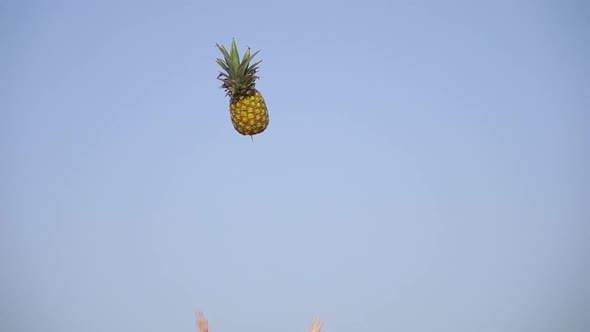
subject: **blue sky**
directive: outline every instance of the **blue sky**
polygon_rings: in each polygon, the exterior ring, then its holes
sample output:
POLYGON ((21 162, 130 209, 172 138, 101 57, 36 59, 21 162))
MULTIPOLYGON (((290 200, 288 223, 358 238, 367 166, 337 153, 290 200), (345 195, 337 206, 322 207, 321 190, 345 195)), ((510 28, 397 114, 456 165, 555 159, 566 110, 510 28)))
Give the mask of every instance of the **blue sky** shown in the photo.
POLYGON ((582 1, 362 1, 299 1, 243 1, 8 1, 1 3, 0 176, 0 331, 194 331, 193 310, 204 309, 213 332, 305 332, 313 313, 324 319, 326 332, 377 331, 588 331, 590 298, 589 185, 589 6, 582 1), (234 37, 242 52, 247 45, 262 52, 258 86, 269 106, 270 126, 253 140, 234 131, 229 118, 228 101, 217 80, 216 43, 229 44, 234 37))

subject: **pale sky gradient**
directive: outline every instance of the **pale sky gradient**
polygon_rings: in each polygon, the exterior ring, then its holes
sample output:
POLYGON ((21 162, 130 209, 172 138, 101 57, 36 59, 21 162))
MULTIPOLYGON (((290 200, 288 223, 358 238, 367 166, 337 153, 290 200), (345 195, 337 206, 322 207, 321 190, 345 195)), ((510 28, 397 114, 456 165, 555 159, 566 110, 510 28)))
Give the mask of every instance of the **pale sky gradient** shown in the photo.
POLYGON ((211 332, 305 332, 314 313, 325 321, 325 332, 499 332, 590 332, 590 211, 589 207, 590 7, 586 1, 117 1, 7 1, 0 5, 0 332, 120 332, 195 331, 193 311, 202 308, 210 319, 211 332), (262 59, 258 88, 266 98, 271 118, 268 130, 252 140, 235 132, 229 119, 228 102, 217 80, 216 43, 229 44, 234 36, 242 52, 249 45, 262 59))

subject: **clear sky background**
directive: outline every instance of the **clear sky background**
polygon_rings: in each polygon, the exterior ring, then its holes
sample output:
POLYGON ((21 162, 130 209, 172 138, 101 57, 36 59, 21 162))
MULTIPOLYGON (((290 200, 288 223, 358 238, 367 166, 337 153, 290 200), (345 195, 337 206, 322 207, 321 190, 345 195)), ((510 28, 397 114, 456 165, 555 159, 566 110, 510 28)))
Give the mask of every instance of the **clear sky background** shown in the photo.
POLYGON ((1 70, 0 79, 0 331, 194 331, 194 310, 204 309, 213 332, 305 332, 314 313, 325 321, 325 332, 590 331, 590 308, 589 109, 590 7, 586 1, 154 1, 3 1, 0 5, 1 70), (249 45, 262 59, 258 87, 267 100, 271 121, 267 130, 253 139, 237 134, 230 123, 227 98, 219 87, 216 43, 229 44, 234 36, 242 52, 249 45))

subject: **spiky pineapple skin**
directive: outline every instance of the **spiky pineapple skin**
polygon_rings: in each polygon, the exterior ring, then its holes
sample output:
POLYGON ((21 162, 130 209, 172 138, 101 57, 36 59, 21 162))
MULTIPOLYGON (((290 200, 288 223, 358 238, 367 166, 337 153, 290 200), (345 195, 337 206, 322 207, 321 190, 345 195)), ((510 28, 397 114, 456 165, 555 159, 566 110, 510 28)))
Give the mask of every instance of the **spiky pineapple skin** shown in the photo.
POLYGON ((254 135, 263 132, 267 127, 269 123, 269 119, 267 107, 264 99, 262 95, 258 90, 253 95, 236 97, 231 99, 230 104, 230 114, 232 123, 235 129, 242 135, 254 135))

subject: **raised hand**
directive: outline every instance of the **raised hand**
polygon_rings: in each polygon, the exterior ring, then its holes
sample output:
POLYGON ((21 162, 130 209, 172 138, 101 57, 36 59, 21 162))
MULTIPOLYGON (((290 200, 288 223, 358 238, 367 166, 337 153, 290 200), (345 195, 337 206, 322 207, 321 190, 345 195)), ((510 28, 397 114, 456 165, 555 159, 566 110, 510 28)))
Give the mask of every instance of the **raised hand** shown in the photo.
POLYGON ((318 317, 314 317, 312 320, 309 330, 309 332, 320 332, 322 328, 323 323, 322 322, 318 317))
POLYGON ((197 322, 198 330, 200 332, 208 332, 208 322, 206 318, 204 316, 203 312, 199 311, 198 310, 196 314, 197 318, 197 322))

